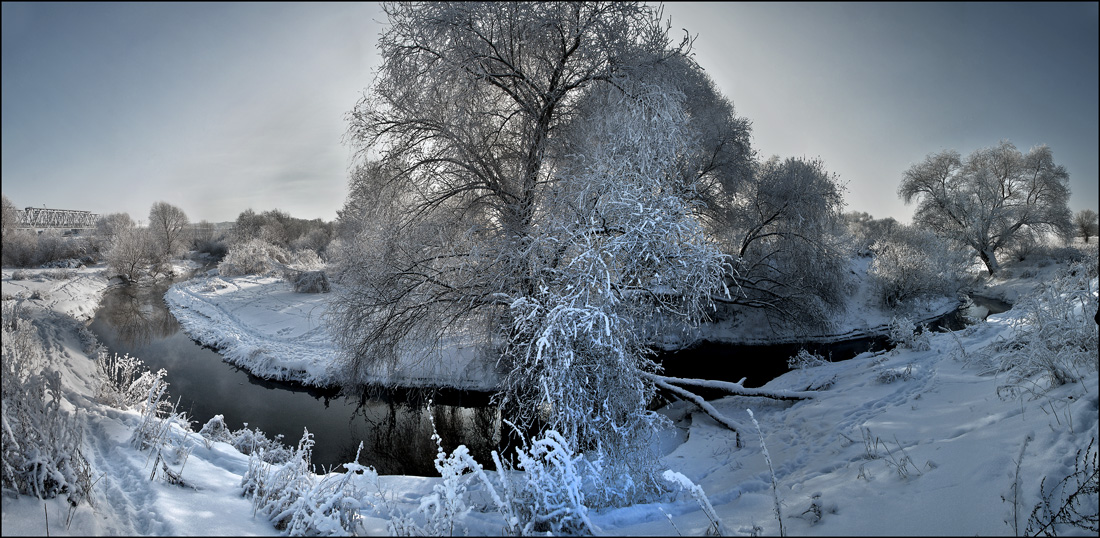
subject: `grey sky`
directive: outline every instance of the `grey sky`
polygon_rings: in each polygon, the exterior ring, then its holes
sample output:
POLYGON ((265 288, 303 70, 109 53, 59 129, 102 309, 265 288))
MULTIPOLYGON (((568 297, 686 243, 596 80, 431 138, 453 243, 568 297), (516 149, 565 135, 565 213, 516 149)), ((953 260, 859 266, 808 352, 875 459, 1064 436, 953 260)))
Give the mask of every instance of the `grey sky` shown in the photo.
MULTIPOLYGON (((349 151, 340 141, 346 126, 344 117, 369 83, 377 58, 374 48, 384 18, 377 4, 3 4, 3 193, 16 204, 108 212, 125 211, 144 221, 152 203, 161 199, 182 207, 193 220, 231 221, 243 210, 280 208, 297 217, 333 219, 345 196, 349 151)), ((1045 142, 1071 174, 1074 210, 1098 207, 1098 4, 807 4, 675 3, 664 6, 675 31, 684 28, 697 35, 695 56, 754 129, 754 147, 763 155, 820 157, 847 185, 848 209, 909 221, 913 209, 900 203, 894 191, 904 170, 931 152, 954 148, 964 154, 1008 138, 1022 150, 1045 142)))

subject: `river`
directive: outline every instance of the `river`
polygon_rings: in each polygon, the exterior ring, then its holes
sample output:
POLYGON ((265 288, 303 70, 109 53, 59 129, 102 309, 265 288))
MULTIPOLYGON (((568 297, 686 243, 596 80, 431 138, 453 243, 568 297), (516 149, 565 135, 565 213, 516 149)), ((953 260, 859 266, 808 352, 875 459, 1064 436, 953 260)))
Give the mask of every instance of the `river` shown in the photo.
MULTIPOLYGON (((432 426, 424 406, 427 394, 411 391, 380 391, 360 406, 358 398, 340 397, 335 390, 322 390, 295 383, 264 380, 226 362, 217 352, 193 341, 183 332, 162 299, 169 283, 148 286, 114 286, 106 292, 89 328, 110 352, 138 357, 152 370, 165 369, 170 393, 198 428, 216 414, 222 414, 229 429, 258 428, 271 437, 281 433, 286 444, 294 447, 307 427, 314 436, 313 462, 325 468, 354 460, 359 441, 364 443, 359 462, 374 466, 382 474, 436 475, 433 463, 437 449, 431 438, 432 426)), ((459 444, 466 444, 480 461, 489 461, 489 453, 499 442, 499 417, 488 405, 488 394, 448 391, 434 394, 433 413, 436 427, 448 452, 459 444)))
MULTIPOLYGON (((170 393, 195 424, 196 430, 216 414, 223 415, 229 429, 258 428, 271 437, 281 434, 285 443, 294 447, 306 427, 314 436, 313 463, 326 468, 353 460, 360 441, 364 442, 359 462, 374 467, 382 474, 436 475, 433 463, 436 451, 425 401, 429 395, 416 391, 380 390, 362 401, 338 395, 335 390, 321 390, 296 383, 264 380, 224 361, 216 351, 196 343, 185 334, 162 300, 170 282, 149 286, 114 286, 105 293, 90 328, 110 352, 138 357, 152 370, 165 369, 170 393)), ((884 349, 889 343, 883 336, 823 344, 792 344, 752 346, 704 342, 687 349, 658 354, 667 375, 736 381, 747 376, 746 386, 757 387, 787 371, 786 359, 802 348, 842 361, 870 349, 884 349)), ((435 391, 431 416, 448 452, 459 444, 465 444, 479 461, 489 461, 489 451, 501 448, 500 417, 489 404, 488 394, 457 391, 435 391)), ((990 303, 984 299, 974 301, 992 312, 1005 310, 1010 305, 990 303)), ((948 316, 938 321, 951 330, 961 327, 959 320, 948 316)))

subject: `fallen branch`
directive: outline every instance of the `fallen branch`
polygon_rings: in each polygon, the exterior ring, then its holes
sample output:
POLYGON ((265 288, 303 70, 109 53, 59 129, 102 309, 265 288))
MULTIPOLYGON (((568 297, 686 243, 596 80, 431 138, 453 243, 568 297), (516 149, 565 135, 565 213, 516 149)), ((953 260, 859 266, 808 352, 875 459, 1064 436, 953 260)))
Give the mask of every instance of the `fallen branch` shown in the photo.
POLYGON ((723 426, 729 429, 735 433, 735 442, 737 448, 741 448, 740 436, 740 432, 743 428, 739 423, 723 415, 708 402, 701 397, 682 388, 670 384, 662 380, 661 376, 652 376, 654 383, 659 387, 674 393, 690 401, 723 426))
POLYGON ((646 373, 645 376, 657 383, 685 385, 725 391, 733 395, 743 396, 762 397, 780 400, 799 400, 812 399, 816 394, 812 391, 802 391, 770 390, 758 388, 747 388, 742 385, 745 379, 743 379, 737 383, 732 383, 723 381, 669 377, 646 373))

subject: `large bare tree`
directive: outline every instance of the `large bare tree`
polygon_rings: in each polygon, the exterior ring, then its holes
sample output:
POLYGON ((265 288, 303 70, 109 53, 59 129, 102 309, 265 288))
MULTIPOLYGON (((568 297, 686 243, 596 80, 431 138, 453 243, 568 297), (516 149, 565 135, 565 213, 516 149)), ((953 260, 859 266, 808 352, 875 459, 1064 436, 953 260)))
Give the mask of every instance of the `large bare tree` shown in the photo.
MULTIPOLYGON (((390 25, 378 43, 383 63, 368 93, 350 113, 349 139, 364 160, 353 175, 349 205, 341 214, 344 229, 351 220, 371 223, 364 232, 386 240, 350 257, 362 266, 373 259, 386 269, 356 272, 365 280, 345 307, 334 309, 343 327, 344 348, 354 351, 353 368, 364 367, 358 361, 394 359, 402 342, 439 341, 447 331, 500 326, 504 298, 515 293, 532 294, 536 289, 539 253, 530 245, 540 205, 556 180, 555 169, 566 148, 559 133, 577 115, 579 99, 594 85, 607 84, 628 66, 657 63, 675 53, 654 9, 635 3, 468 3, 384 4, 390 25)), ((346 248, 371 243, 370 237, 359 237, 346 248)))
POLYGON ((957 151, 950 150, 932 154, 906 171, 898 190, 899 195, 907 204, 918 200, 914 223, 931 230, 939 236, 955 240, 974 249, 992 276, 998 271, 997 251, 1013 242, 1023 230, 1038 233, 1055 233, 1064 238, 1072 237, 1071 213, 1067 205, 1069 197, 1068 174, 1064 167, 1055 163, 1050 148, 1044 145, 1037 146, 1023 154, 1009 141, 1002 141, 999 145, 974 151, 964 161, 957 151))
MULTIPOLYGON (((686 54, 689 42, 672 42, 657 10, 637 3, 599 2, 385 4, 390 25, 379 41, 383 63, 371 88, 350 114, 349 140, 359 151, 347 202, 339 214, 342 290, 330 310, 344 355, 345 383, 355 385, 409 355, 443 361, 446 341, 472 343, 499 357, 506 398, 524 420, 542 417, 580 447, 602 446, 630 473, 659 419, 645 408, 654 391, 645 333, 660 315, 695 323, 705 315, 731 266, 705 233, 703 222, 721 218, 719 204, 749 167, 748 122, 737 117, 700 68, 686 54)), ((640 478, 639 489, 654 485, 640 478)))

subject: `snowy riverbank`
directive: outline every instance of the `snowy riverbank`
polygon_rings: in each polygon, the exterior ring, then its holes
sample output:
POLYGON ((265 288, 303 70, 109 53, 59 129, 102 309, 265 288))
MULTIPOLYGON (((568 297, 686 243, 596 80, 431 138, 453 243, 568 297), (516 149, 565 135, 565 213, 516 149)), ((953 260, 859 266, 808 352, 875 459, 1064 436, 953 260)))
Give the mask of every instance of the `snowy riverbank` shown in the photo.
MULTIPOLYGON (((335 384, 338 349, 324 319, 332 294, 295 293, 290 285, 278 278, 251 275, 234 277, 203 277, 176 284, 165 295, 165 301, 187 334, 200 343, 217 349, 230 362, 262 378, 297 381, 308 385, 325 386, 335 384)), ((455 345, 446 349, 451 356, 445 361, 425 361, 419 356, 405 356, 395 368, 388 370, 379 367, 374 377, 380 385, 394 384, 413 387, 450 387, 469 390, 493 390, 498 379, 491 363, 477 359, 473 350, 455 345)))

